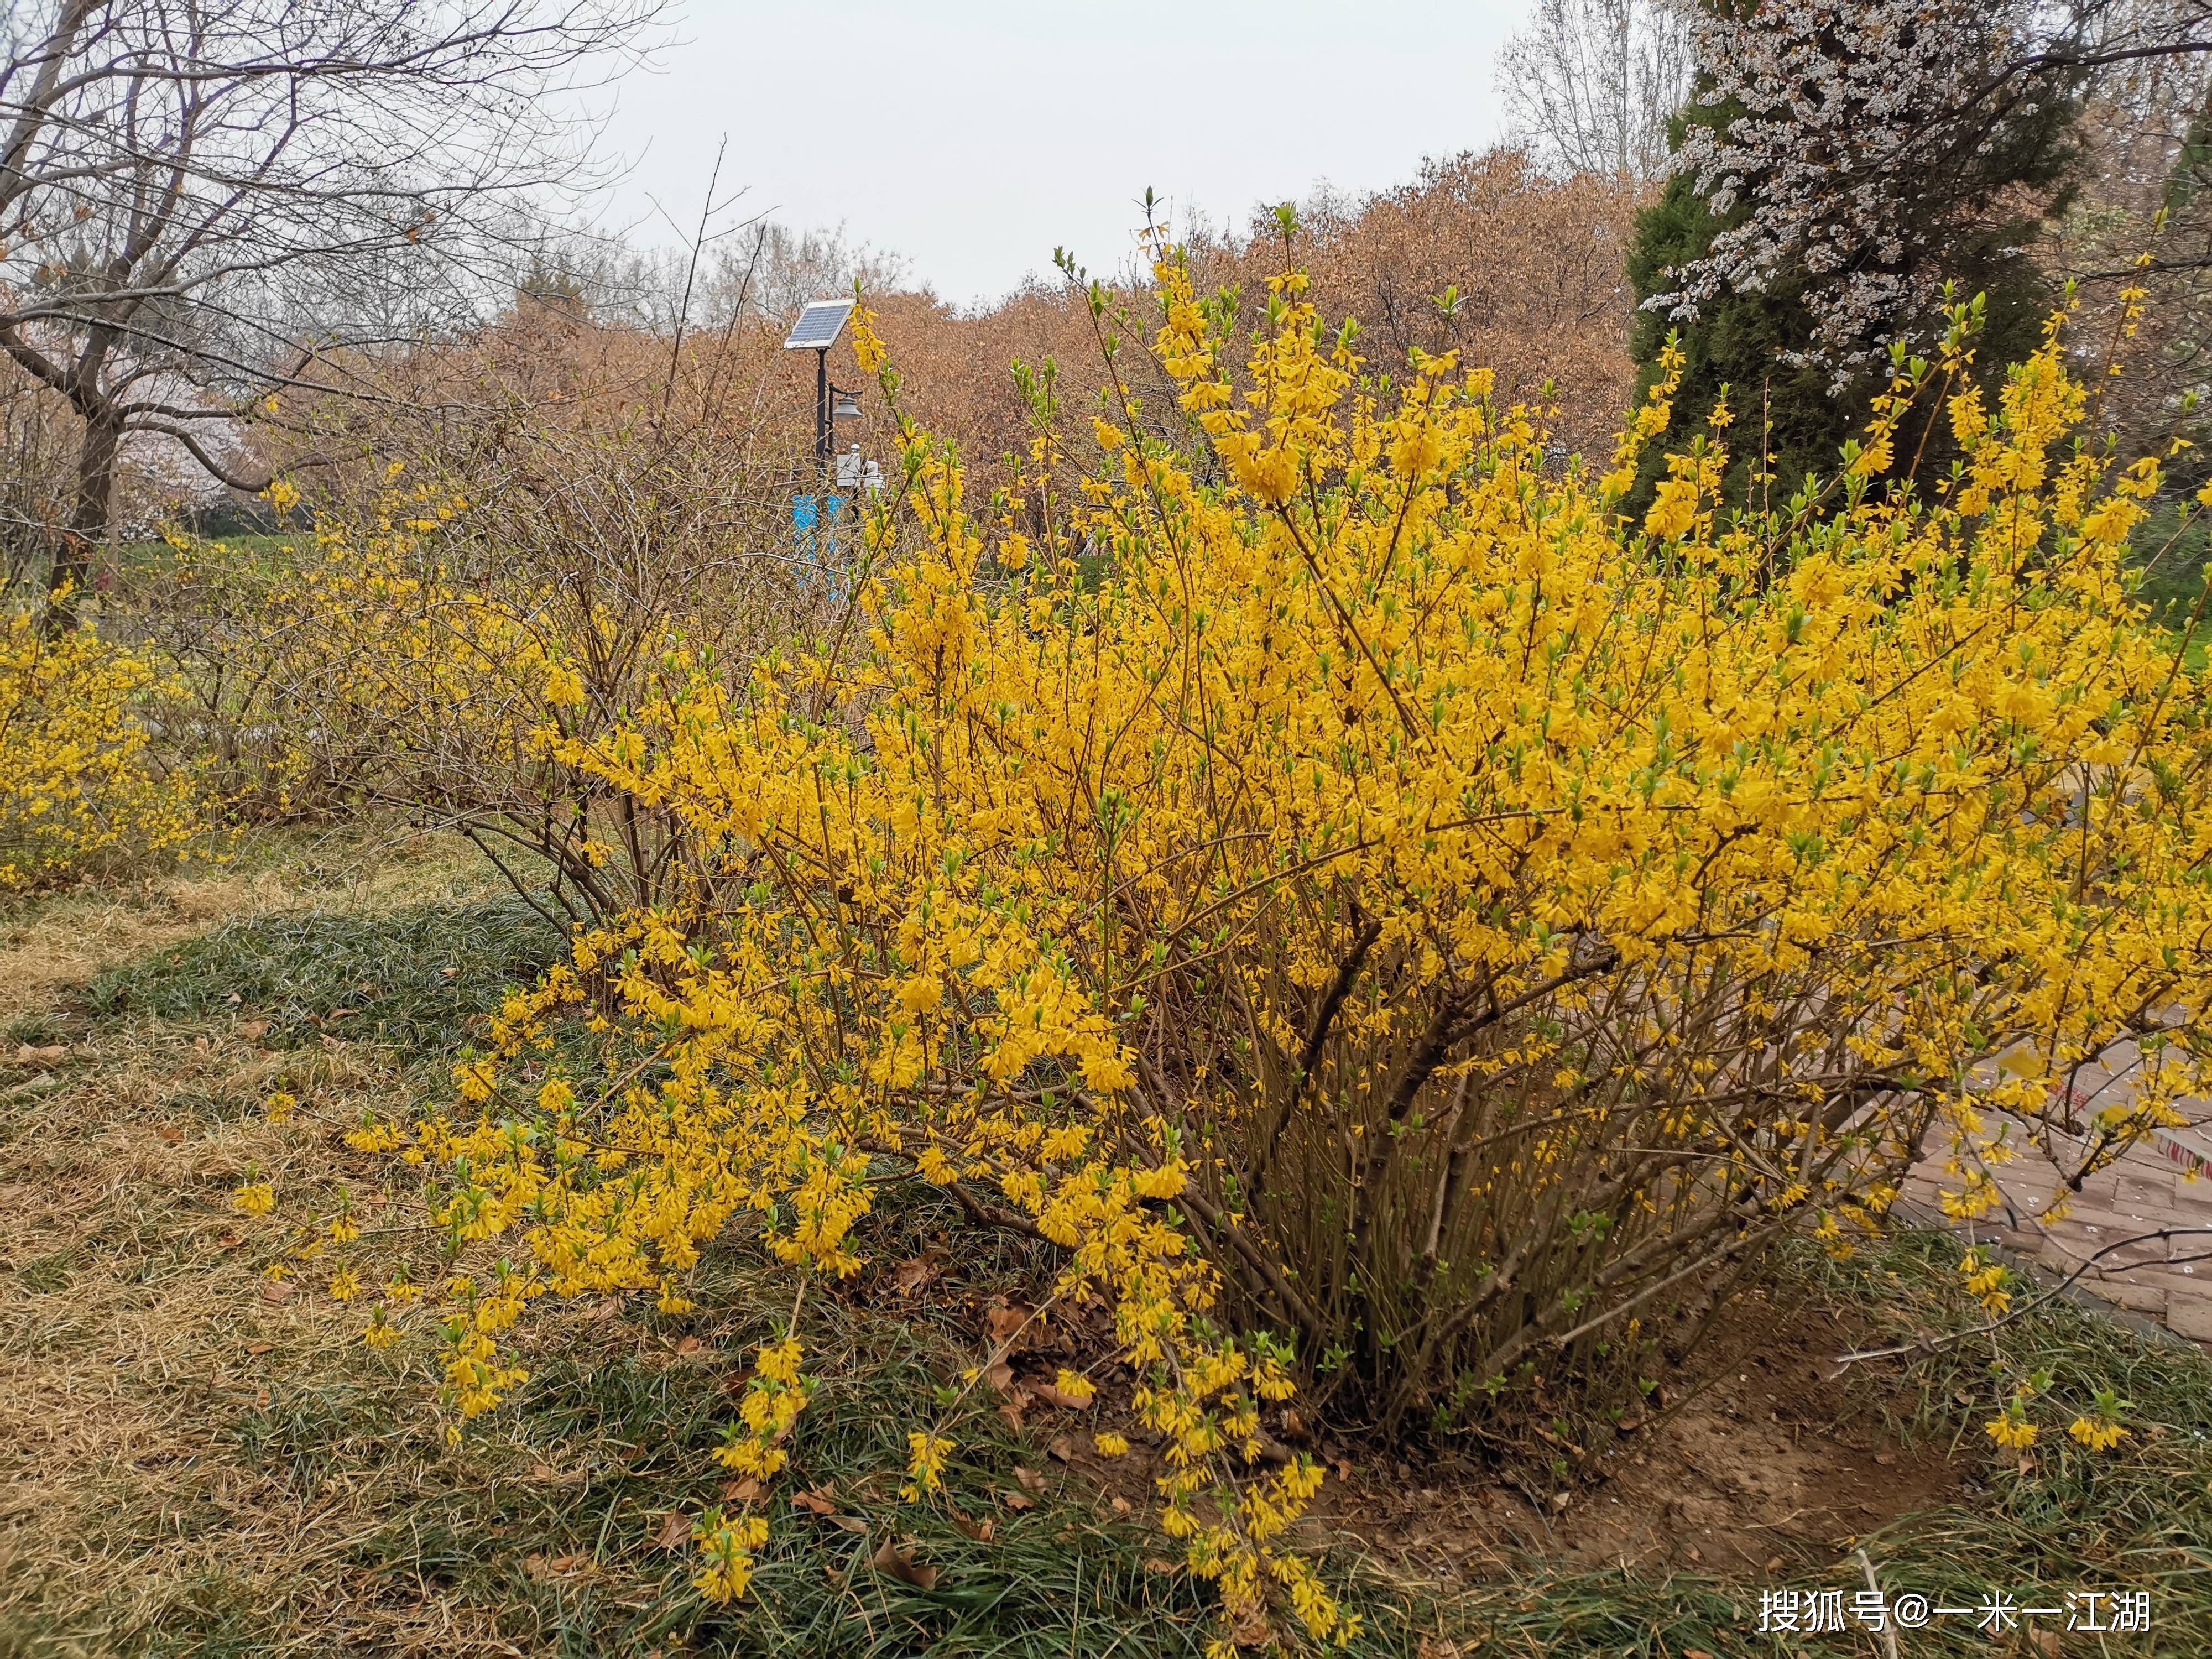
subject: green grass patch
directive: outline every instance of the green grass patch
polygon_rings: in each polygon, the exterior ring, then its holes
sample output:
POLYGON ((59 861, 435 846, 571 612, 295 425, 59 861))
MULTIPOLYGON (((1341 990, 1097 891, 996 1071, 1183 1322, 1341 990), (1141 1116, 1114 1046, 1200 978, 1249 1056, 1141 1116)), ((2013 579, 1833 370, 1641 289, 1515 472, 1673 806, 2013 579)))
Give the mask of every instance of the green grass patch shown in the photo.
POLYGON ((457 906, 422 904, 378 915, 311 911, 236 921, 158 953, 147 961, 99 975, 89 999, 100 1014, 112 1019, 131 1014, 180 1022, 228 1016, 270 1021, 262 1042, 273 1048, 301 1048, 325 1035, 401 1048, 429 1061, 448 1059, 470 1021, 496 1008, 509 987, 532 981, 556 958, 562 944, 559 933, 518 897, 457 906))

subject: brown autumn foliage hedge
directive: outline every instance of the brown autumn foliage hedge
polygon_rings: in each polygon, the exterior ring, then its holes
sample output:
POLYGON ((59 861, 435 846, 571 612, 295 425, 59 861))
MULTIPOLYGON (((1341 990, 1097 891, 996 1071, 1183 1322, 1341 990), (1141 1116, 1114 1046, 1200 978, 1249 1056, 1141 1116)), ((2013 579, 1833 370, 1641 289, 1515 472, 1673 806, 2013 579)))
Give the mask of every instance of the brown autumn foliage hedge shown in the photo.
MULTIPOLYGON (((1414 182, 1364 202, 1325 199, 1303 209, 1289 258, 1311 276, 1311 295, 1322 315, 1355 317, 1366 331, 1362 353, 1383 373, 1404 368, 1409 350, 1452 350, 1495 368, 1500 402, 1540 401, 1554 408, 1554 440, 1566 452, 1595 452, 1607 443, 1633 386, 1627 343, 1632 300, 1623 273, 1623 252, 1640 198, 1613 179, 1547 178, 1519 151, 1495 150, 1425 163, 1414 182)), ((1107 383, 1085 294, 1066 283, 1020 291, 983 314, 964 315, 926 292, 872 296, 879 332, 902 372, 909 413, 931 431, 956 440, 973 471, 989 477, 998 458, 1026 444, 1030 416, 1008 365, 1056 363, 1063 406, 1082 415, 1107 383)), ((1194 283, 1202 293, 1234 285, 1251 307, 1264 299, 1266 280, 1284 268, 1285 252, 1275 218, 1261 213, 1245 236, 1198 236, 1188 244, 1194 283)), ((1170 419, 1175 404, 1166 380, 1140 350, 1141 333, 1118 358, 1130 389, 1154 419, 1170 419)))

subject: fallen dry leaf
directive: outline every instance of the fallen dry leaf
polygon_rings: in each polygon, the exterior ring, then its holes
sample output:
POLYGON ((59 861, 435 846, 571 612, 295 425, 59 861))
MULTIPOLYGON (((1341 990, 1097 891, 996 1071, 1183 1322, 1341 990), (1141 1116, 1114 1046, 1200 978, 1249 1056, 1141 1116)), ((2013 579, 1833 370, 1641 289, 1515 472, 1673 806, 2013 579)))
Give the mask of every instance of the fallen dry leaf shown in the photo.
POLYGON ((981 1542, 991 1542, 994 1529, 994 1523, 990 1519, 975 1520, 953 1509, 951 1512, 951 1518, 957 1529, 973 1540, 981 1542))
POLYGON ((690 1542, 693 1525, 689 1516, 681 1510, 671 1510, 665 1515, 659 1530, 653 1540, 653 1547, 664 1550, 676 1551, 684 1548, 690 1542))
POLYGON ((701 1352, 707 1345, 697 1336, 686 1336, 677 1343, 675 1352, 678 1357, 686 1357, 701 1352))
POLYGON ((15 1060, 19 1065, 43 1062, 58 1060, 65 1056, 68 1051, 67 1045, 60 1044, 37 1046, 24 1043, 15 1051, 15 1060))
POLYGON ((865 1534, 868 1529, 868 1522, 860 1517, 839 1515, 833 1515, 827 1517, 832 1526, 850 1533, 865 1534))
POLYGON ((1047 1487, 1046 1477, 1042 1472, 1024 1466, 1016 1466, 1014 1472, 1018 1480, 1024 1487, 1033 1492, 1042 1492, 1047 1487))
POLYGON ((1699 1649, 1686 1649, 1683 1650, 1682 1659, 1714 1659, 1714 1656, 1705 1650, 1699 1649))
POLYGON ((1149 1571, 1158 1574, 1170 1574, 1176 1571, 1176 1564, 1160 1558, 1146 1558, 1143 1563, 1144 1567, 1149 1571))
POLYGON ((1006 1507, 1018 1512, 1035 1508, 1035 1500, 1019 1492, 1010 1492, 1003 1495, 1002 1500, 1006 1507))
POLYGON ((758 1479, 750 1476, 742 1479, 726 1483, 721 1490, 721 1496, 726 1502, 749 1504, 758 1501, 763 1492, 758 1479))
POLYGON ((1459 1659, 1460 1650, 1456 1644, 1443 1637, 1425 1634, 1420 1638, 1418 1646, 1418 1659, 1459 1659))
POLYGON ((1077 1450, 1073 1442, 1064 1435, 1051 1439, 1047 1449, 1048 1455, 1064 1463, 1073 1462, 1077 1450))
POLYGON ((1024 1304, 994 1300, 985 1310, 987 1330, 994 1350, 1008 1346, 1030 1320, 1033 1310, 1024 1304))
POLYGON ((1013 1372, 1011 1364, 1002 1360, 988 1367, 983 1373, 984 1379, 994 1390, 1002 1393, 1010 1391, 1013 1385, 1013 1372))
POLYGON ((245 1346, 246 1352, 252 1355, 261 1355, 273 1351, 275 1344, 264 1340, 251 1341, 245 1346))
POLYGON ((1037 1398, 1056 1407, 1072 1410, 1086 1408, 1088 1402, 1062 1392, 1057 1386, 1050 1382, 1035 1382, 1025 1385, 1032 1390, 1037 1398))
POLYGON ((289 1301, 296 1293, 296 1285, 289 1279, 264 1279, 261 1286, 261 1293, 265 1300, 280 1304, 289 1301))
POLYGON ((266 1019, 257 1019, 243 1023, 239 1028, 239 1036, 250 1042, 258 1041, 271 1029, 271 1022, 266 1019))
POLYGON ((1273 1638, 1265 1604, 1255 1597, 1243 1603, 1235 1613, 1229 1639, 1237 1647, 1257 1648, 1270 1645, 1273 1638))
POLYGON ((836 1505, 827 1486, 794 1494, 791 1501, 793 1508, 805 1510, 817 1516, 829 1516, 834 1514, 836 1505))
POLYGON ((165 1127, 157 1130, 158 1138, 167 1145, 178 1145, 184 1139, 185 1134, 182 1129, 172 1127, 165 1127))
POLYGON ((1125 1516, 1132 1512, 1133 1507, 1127 1499, 1117 1493, 1110 1498, 1110 1506, 1115 1514, 1125 1516))
POLYGON ((939 1574, 934 1566, 917 1564, 913 1560, 910 1548, 899 1546, 888 1535, 872 1559, 871 1565, 878 1571, 898 1579, 926 1592, 934 1589, 939 1574))
POLYGON ((896 1265, 892 1273, 894 1285, 901 1295, 911 1297, 939 1277, 938 1261, 932 1254, 926 1253, 921 1256, 908 1260, 896 1265))

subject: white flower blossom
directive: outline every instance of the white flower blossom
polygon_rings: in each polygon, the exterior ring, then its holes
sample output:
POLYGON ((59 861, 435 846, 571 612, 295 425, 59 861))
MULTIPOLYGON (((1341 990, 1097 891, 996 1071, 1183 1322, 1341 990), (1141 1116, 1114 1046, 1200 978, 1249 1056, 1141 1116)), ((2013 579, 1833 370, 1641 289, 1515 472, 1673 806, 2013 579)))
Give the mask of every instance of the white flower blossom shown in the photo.
POLYGON ((1936 307, 1943 278, 1941 240, 1991 209, 1966 158, 1992 155, 2002 139, 2040 112, 2032 79, 2022 75, 2032 10, 2026 0, 1765 0, 1759 5, 1697 10, 1690 26, 1700 78, 1693 108, 1728 113, 1723 121, 1691 119, 1674 161, 1717 216, 1744 216, 1715 236, 1705 255, 1668 274, 1676 286, 1644 303, 1680 321, 1695 320, 1703 304, 1723 292, 1762 292, 1784 280, 1803 279, 1814 336, 1790 360, 1829 368, 1838 389, 1936 307))

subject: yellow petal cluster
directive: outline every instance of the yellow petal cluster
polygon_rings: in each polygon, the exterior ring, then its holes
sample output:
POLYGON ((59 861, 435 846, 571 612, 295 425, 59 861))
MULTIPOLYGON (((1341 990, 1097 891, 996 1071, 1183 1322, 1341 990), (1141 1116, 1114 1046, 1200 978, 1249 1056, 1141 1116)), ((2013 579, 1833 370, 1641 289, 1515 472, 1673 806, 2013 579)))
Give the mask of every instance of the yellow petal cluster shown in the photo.
POLYGON ((199 810, 190 777, 163 775, 155 763, 143 708, 173 688, 146 658, 104 640, 89 626, 54 631, 28 611, 0 615, 0 890, 64 876, 104 860, 137 858, 179 848, 199 829, 199 810))

